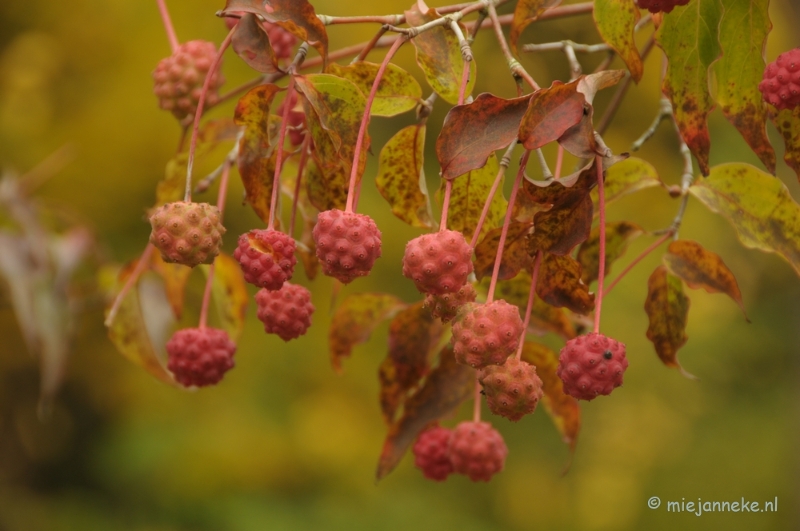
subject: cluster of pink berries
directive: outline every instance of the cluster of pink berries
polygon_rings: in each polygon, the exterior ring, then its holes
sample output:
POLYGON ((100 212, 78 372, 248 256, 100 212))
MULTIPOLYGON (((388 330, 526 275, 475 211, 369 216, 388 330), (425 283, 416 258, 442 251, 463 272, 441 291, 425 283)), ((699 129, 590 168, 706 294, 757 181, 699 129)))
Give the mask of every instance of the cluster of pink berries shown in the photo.
POLYGON ((412 449, 415 459, 415 464, 422 472, 425 477, 437 481, 444 481, 452 473, 467 475, 472 481, 489 481, 491 477, 503 469, 508 452, 507 447, 500 433, 487 422, 464 421, 453 430, 440 427, 435 427, 421 433, 412 449))

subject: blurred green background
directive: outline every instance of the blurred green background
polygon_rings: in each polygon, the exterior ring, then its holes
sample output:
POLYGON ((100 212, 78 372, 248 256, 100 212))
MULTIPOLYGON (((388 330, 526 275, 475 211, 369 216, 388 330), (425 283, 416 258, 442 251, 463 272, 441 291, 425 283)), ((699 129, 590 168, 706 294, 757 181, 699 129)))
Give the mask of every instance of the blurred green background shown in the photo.
MULTIPOLYGON (((692 290, 687 342, 679 359, 700 380, 692 381, 661 365, 645 335, 648 321, 643 310, 647 277, 660 260, 658 253, 648 257, 620 285, 604 304, 604 332, 626 343, 631 364, 623 387, 607 398, 583 405, 583 427, 569 474, 561 475, 570 454, 543 411, 516 424, 493 418, 511 449, 504 471, 486 485, 455 476, 440 485, 423 479, 407 456, 395 472, 376 486, 373 475, 385 432, 377 401, 377 368, 386 351, 386 325, 348 359, 341 377, 331 371, 326 342, 333 282, 323 276, 309 283, 301 272, 294 277, 312 289, 317 311, 309 334, 289 343, 264 335, 252 309, 236 354, 237 366, 217 387, 190 393, 167 387, 118 355, 106 337, 100 298, 89 299, 74 341, 68 375, 48 423, 37 420, 38 368, 26 351, 4 287, 0 285, 0 531, 109 529, 138 531, 241 530, 570 529, 581 530, 676 529, 785 530, 800 528, 800 414, 800 279, 782 258, 743 249, 729 224, 692 199, 680 234, 721 255, 738 278, 751 325, 729 298, 692 290), (667 514, 666 501, 738 501, 779 501, 777 513, 667 514), (651 496, 663 499, 660 510, 646 507, 651 496)), ((74 148, 75 158, 37 193, 40 200, 72 208, 94 230, 105 257, 122 264, 142 251, 150 230, 143 213, 153 203, 154 187, 176 149, 181 130, 171 115, 157 109, 150 73, 169 48, 154 1, 0 2, 0 166, 25 172, 66 143, 74 148)), ((399 272, 404 243, 420 233, 393 218, 368 177, 376 172, 374 155, 369 164, 360 209, 375 217, 385 237, 384 254, 370 277, 354 282, 339 295, 381 289, 413 302, 419 296, 399 272)), ((660 54, 656 49, 646 63, 645 79, 631 90, 605 140, 615 152, 626 151, 657 113, 660 54)), ((216 0, 173 0, 169 5, 179 39, 222 40, 226 28, 213 14, 224 5, 216 0)), ((668 226, 678 205, 660 189, 649 189, 612 205, 610 220, 628 219, 652 231, 668 226)), ((476 91, 513 96, 514 86, 488 30, 475 43, 478 74, 476 91)), ((799 43, 800 10, 792 0, 775 0, 769 8, 774 27, 766 52, 768 61, 799 43)), ((535 24, 524 33, 523 42, 600 41, 588 16, 535 24)), ((664 124, 641 152, 667 183, 678 183, 682 163, 671 126, 664 124)), ((717 110, 712 114, 712 162, 745 161, 761 166, 717 110)), ((318 13, 334 15, 383 14, 403 11, 407 4, 394 0, 376 3, 313 1, 318 13)), ((562 54, 552 51, 522 62, 542 86, 570 76, 562 54)), ((241 183, 233 182, 225 219, 231 236, 262 224, 241 202, 241 183)), ((330 27, 331 49, 369 39, 375 26, 330 27)), ((232 53, 225 58, 226 89, 252 78, 252 72, 232 53)), ((372 120, 374 154, 398 127, 414 119, 372 120)), ((432 129, 428 136, 426 171, 431 191, 438 188, 432 129)), ((653 240, 645 236, 634 242, 611 276, 653 240)), ((396 61, 421 79, 410 47, 403 48, 396 61)), ((779 159, 778 175, 800 199, 795 175, 779 159)), ((448 109, 440 103, 429 123, 434 129, 448 109)), ((195 278, 189 304, 198 305, 199 278, 195 278)), ((200 165, 198 176, 215 167, 215 160, 200 165)), ((601 112, 613 89, 597 97, 601 112)), ((591 56, 584 61, 588 72, 601 58, 591 56)), ((212 114, 231 115, 232 102, 212 114)), ((559 339, 547 336, 541 340, 558 349, 559 339)), ((769 126, 781 160, 782 144, 769 126)), ((236 238, 228 236, 225 247, 230 253, 236 238)), ((369 56, 379 62, 382 50, 369 56)))

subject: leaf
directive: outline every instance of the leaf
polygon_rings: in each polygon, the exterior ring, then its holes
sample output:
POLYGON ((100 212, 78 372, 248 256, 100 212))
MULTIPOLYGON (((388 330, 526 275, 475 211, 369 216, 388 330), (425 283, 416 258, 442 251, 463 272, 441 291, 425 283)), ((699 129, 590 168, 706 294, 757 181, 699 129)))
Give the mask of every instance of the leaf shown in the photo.
POLYGON ((462 402, 472 395, 474 387, 475 371, 468 367, 457 363, 451 346, 447 345, 441 352, 439 365, 430 374, 421 388, 406 401, 402 417, 390 426, 379 460, 375 477, 380 480, 393 470, 416 438, 429 424, 456 412, 462 402))
POLYGON ((151 266, 156 273, 161 277, 164 282, 165 293, 176 319, 180 319, 184 305, 184 296, 185 288, 192 270, 181 264, 167 263, 162 259, 160 252, 152 252, 151 266))
POLYGON ((685 332, 690 301, 684 294, 681 280, 668 272, 665 266, 659 265, 648 280, 648 292, 645 304, 645 310, 649 318, 649 326, 647 332, 647 338, 652 341, 659 357, 666 366, 678 368, 683 375, 690 378, 695 378, 683 369, 677 360, 677 352, 686 342, 688 338, 685 332))
POLYGON ((656 33, 656 39, 669 61, 662 89, 671 102, 675 118, 682 137, 697 160, 703 175, 708 175, 710 143, 707 121, 707 116, 714 106, 709 91, 709 66, 722 54, 718 38, 718 29, 723 10, 721 0, 695 0, 684 6, 678 6, 670 13, 664 15, 662 24, 656 33))
POLYGON ((536 289, 537 295, 550 305, 557 307, 565 307, 574 312, 585 315, 591 312, 594 308, 594 294, 590 294, 587 286, 581 281, 582 273, 580 264, 569 256, 561 256, 545 253, 542 260, 536 289))
MULTIPOLYGON (((422 90, 416 79, 406 71, 397 65, 389 63, 380 82, 370 110, 371 116, 378 116, 391 117, 414 109, 422 98, 422 90)), ((369 95, 380 65, 363 61, 344 66, 334 63, 329 64, 326 72, 346 79, 357 86, 365 97, 369 95)))
POLYGON ((516 55, 518 55, 517 43, 522 32, 528 25, 534 21, 545 11, 560 4, 562 0, 518 0, 513 16, 510 32, 509 40, 512 52, 516 55))
POLYGON ((572 200, 555 206, 548 211, 540 212, 534 215, 534 229, 527 239, 527 249, 530 256, 534 256, 537 251, 542 251, 558 255, 568 255, 574 247, 584 242, 589 236, 591 229, 593 213, 593 206, 589 193, 581 195, 574 195, 572 200))
MULTIPOLYGON (((447 228, 453 230, 462 232, 469 242, 475 230, 489 192, 499 170, 499 166, 495 156, 491 156, 486 165, 479 169, 471 171, 457 178, 453 182, 447 228)), ((503 222, 507 207, 507 201, 499 191, 493 197, 485 222, 480 232, 479 241, 493 228, 498 226, 503 222)), ((498 190, 503 189, 501 184, 498 190)))
POLYGON ((280 71, 275 53, 271 45, 267 34, 259 20, 251 13, 244 13, 237 24, 231 41, 231 45, 236 54, 252 68, 261 73, 272 74, 280 71))
MULTIPOLYGON (((464 63, 457 36, 448 28, 437 26, 416 36, 412 41, 416 52, 416 60, 423 72, 430 87, 443 99, 453 105, 457 104, 464 67, 464 63)), ((419 3, 415 3, 405 14, 407 23, 414 28, 441 17, 432 9, 427 9, 422 13, 419 3)), ((470 94, 474 87, 476 76, 476 61, 470 61, 469 66, 470 72, 465 94, 470 94)))
POLYGON ((767 35, 772 27, 768 14, 769 0, 723 0, 724 10, 719 29, 719 38, 723 53, 719 61, 713 63, 712 70, 716 78, 716 91, 714 98, 725 116, 739 131, 770 173, 775 174, 776 157, 766 132, 767 112, 757 85, 762 79, 765 67, 763 52, 766 46, 767 35))
POLYGON ((556 372, 559 362, 557 354, 542 344, 526 341, 523 346, 521 359, 535 366, 537 374, 542 381, 542 388, 544 392, 543 403, 547 412, 550 416, 561 435, 564 442, 569 445, 570 451, 574 453, 581 424, 579 401, 563 392, 563 384, 556 372))
POLYGON ((429 228, 434 226, 423 165, 426 125, 409 125, 396 133, 382 148, 379 157, 379 167, 375 182, 381 196, 391 205, 393 214, 403 221, 413 226, 429 228))
POLYGON ((671 273, 679 277, 691 288, 696 289, 701 288, 710 293, 724 293, 731 297, 739 306, 747 318, 742 299, 742 295, 735 277, 722 260, 720 256, 702 247, 699 243, 688 240, 675 240, 669 245, 667 253, 664 257, 664 261, 671 273))
POLYGON ((345 299, 333 315, 329 332, 329 346, 333 368, 336 372, 341 372, 341 362, 344 357, 350 356, 355 345, 367 341, 373 330, 385 320, 390 318, 407 305, 395 296, 384 293, 361 293, 352 295, 345 299))
POLYGON ((643 69, 643 64, 634 39, 634 28, 640 17, 640 13, 633 0, 595 0, 593 14, 595 24, 602 39, 617 52, 628 68, 634 81, 638 83, 642 77, 643 69))
POLYGON ((571 128, 580 122, 584 114, 585 98, 577 89, 577 81, 565 84, 555 81, 551 87, 538 90, 531 97, 526 111, 521 121, 519 129, 519 140, 527 150, 537 149, 551 142, 556 140, 571 128))
POLYGON ((770 117, 773 123, 783 137, 785 148, 784 159, 787 165, 794 170, 800 181, 800 106, 792 110, 788 109, 776 113, 774 110, 770 113, 770 117))
MULTIPOLYGON (((606 239, 605 274, 609 273, 613 262, 622 256, 627 249, 629 243, 644 232, 642 228, 636 224, 625 221, 606 223, 606 239)), ((600 231, 598 226, 593 229, 588 240, 581 245, 576 257, 582 268, 582 280, 587 286, 598 279, 600 231)))
POLYGON ((513 99, 504 99, 488 93, 482 93, 471 103, 453 107, 448 113, 436 142, 437 155, 444 179, 451 179, 467 172, 484 166, 490 155, 496 150, 505 148, 517 138, 521 120, 528 106, 529 95, 513 99))
POLYGON ((320 169, 315 160, 311 159, 307 163, 305 173, 305 181, 309 200, 314 207, 321 211, 334 209, 344 210, 346 204, 349 182, 349 174, 346 168, 342 166, 338 166, 331 170, 324 172, 320 169))
MULTIPOLYGON (((604 182, 604 198, 607 205, 613 201, 631 193, 662 184, 655 169, 648 161, 635 157, 631 157, 612 166, 606 170, 604 182)), ((594 205, 598 204, 597 190, 593 189, 591 193, 594 205)))
POLYGON ((785 185, 779 180, 748 164, 740 163, 730 163, 715 166, 708 177, 699 181, 690 187, 689 191, 713 211, 722 215, 733 225, 741 242, 746 247, 777 253, 787 260, 800 275, 800 205, 794 201, 785 185))
MULTIPOLYGON (((503 280, 514 278, 520 270, 530 264, 532 260, 527 252, 526 237, 530 231, 533 223, 525 222, 510 222, 502 256, 498 279, 503 280)), ((476 276, 479 280, 488 275, 492 274, 502 229, 500 227, 491 230, 477 246, 475 250, 474 271, 476 276)))
MULTIPOLYGON (((212 283, 212 293, 221 323, 221 327, 227 332, 232 341, 236 342, 243 331, 247 305, 249 298, 245 280, 239 263, 231 256, 221 253, 214 259, 214 275, 212 283)), ((207 278, 210 266, 202 264, 201 269, 207 278)))

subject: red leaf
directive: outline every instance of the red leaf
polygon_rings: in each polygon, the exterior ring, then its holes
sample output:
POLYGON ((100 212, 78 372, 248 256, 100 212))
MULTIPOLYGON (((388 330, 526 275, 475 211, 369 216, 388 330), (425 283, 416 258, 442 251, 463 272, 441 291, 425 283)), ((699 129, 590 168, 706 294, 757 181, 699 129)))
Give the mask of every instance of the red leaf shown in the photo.
POLYGON ((252 68, 261 73, 274 73, 280 71, 274 51, 270 43, 266 32, 258 19, 252 13, 245 13, 238 22, 231 41, 231 45, 237 55, 241 58, 252 68))
POLYGON ((550 142, 555 141, 571 128, 580 122, 584 115, 585 97, 577 89, 577 81, 566 84, 556 82, 549 88, 545 88, 535 92, 530 99, 528 107, 521 121, 519 131, 519 139, 523 144, 525 148, 531 150, 539 148, 550 142))

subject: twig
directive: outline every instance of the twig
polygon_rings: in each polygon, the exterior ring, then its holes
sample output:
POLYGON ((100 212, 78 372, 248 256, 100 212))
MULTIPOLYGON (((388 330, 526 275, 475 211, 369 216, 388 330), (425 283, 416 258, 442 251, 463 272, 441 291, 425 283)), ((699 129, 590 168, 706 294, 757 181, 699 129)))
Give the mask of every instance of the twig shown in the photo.
POLYGON ((665 96, 660 99, 659 112, 649 128, 631 145, 631 151, 638 151, 649 139, 653 137, 659 126, 663 120, 672 116, 672 107, 670 102, 665 96))

